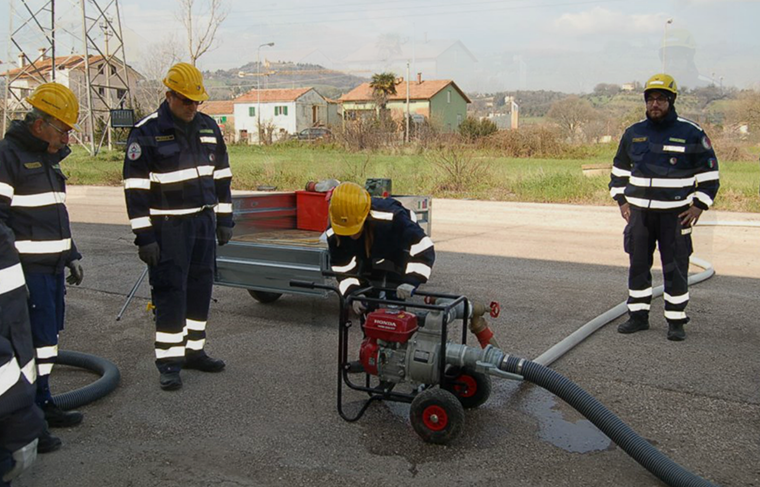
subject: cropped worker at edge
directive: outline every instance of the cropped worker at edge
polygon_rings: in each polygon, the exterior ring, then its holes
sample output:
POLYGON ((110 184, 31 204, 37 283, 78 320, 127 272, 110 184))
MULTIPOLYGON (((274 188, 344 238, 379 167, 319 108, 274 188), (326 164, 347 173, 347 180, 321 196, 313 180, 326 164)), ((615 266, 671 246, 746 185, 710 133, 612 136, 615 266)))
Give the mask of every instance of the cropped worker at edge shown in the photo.
MULTIPOLYGON (((64 327, 65 305, 65 282, 78 285, 83 281, 83 271, 80 262, 81 256, 72 238, 68 213, 65 205, 66 195, 65 177, 59 165, 71 152, 68 146, 70 130, 78 128, 79 104, 73 92, 62 84, 46 83, 39 86, 26 100, 32 107, 23 120, 13 121, 0 144, 0 218, 12 231, 29 293, 28 306, 37 366, 36 403, 43 411, 50 427, 69 427, 81 423, 83 415, 76 411, 64 411, 54 402, 49 385, 49 378, 58 354, 59 335, 64 327), (70 275, 65 279, 65 268, 69 269, 70 275)), ((62 445, 58 438, 46 432, 40 438, 38 449, 42 453, 58 449, 62 445)))
MULTIPOLYGON (((387 286, 396 286, 396 297, 403 300, 410 298, 418 287, 429 279, 435 259, 434 244, 417 222, 415 214, 402 206, 400 202, 392 198, 372 198, 366 190, 357 184, 345 181, 334 189, 330 199, 329 216, 331 226, 327 231, 329 249, 332 271, 338 273, 339 288, 343 296, 366 284, 360 279, 379 280, 385 278, 387 286)), ((360 301, 353 301, 353 308, 357 315, 366 310, 360 301)))
POLYGON ((35 403, 36 374, 35 354, 26 300, 27 296, 23 271, 15 247, 15 238, 10 230, 0 219, 0 487, 9 486, 11 481, 32 465, 36 457, 38 440, 45 432, 44 415, 35 403))
POLYGON ((205 351, 206 327, 212 290, 216 241, 222 246, 232 238, 231 172, 227 152, 221 131, 213 119, 198 111, 198 105, 208 98, 200 71, 188 63, 179 63, 170 68, 163 82, 168 89, 165 100, 156 111, 136 124, 129 136, 123 171, 126 204, 140 259, 148 265, 156 325, 155 346, 156 364, 160 373, 160 387, 165 390, 176 390, 182 386, 180 372, 182 368, 220 373, 225 367, 224 361, 209 357, 205 351))
POLYGON ((690 321, 684 310, 689 302, 688 283, 689 256, 692 252, 692 229, 704 211, 712 205, 719 187, 718 163, 709 138, 700 126, 693 122, 678 116, 674 105, 678 94, 675 80, 667 74, 658 74, 651 77, 645 85, 646 119, 630 126, 624 133, 614 160, 609 188, 611 195, 620 205, 621 214, 627 223, 624 233, 624 247, 630 258, 628 307, 629 319, 618 327, 619 333, 632 333, 648 329, 650 306, 653 292, 651 271, 655 243, 659 249, 663 268, 664 286, 664 313, 668 326, 667 339, 675 341, 685 340, 684 326, 690 321))

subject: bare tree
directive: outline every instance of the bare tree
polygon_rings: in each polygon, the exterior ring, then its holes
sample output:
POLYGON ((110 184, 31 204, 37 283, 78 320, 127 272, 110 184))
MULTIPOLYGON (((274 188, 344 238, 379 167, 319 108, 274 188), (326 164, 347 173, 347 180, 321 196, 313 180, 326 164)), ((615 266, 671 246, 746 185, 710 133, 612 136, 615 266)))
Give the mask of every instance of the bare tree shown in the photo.
POLYGON ((575 96, 569 96, 552 104, 547 114, 547 117, 554 120, 563 130, 568 138, 572 140, 582 139, 584 134, 581 130, 583 126, 597 117, 597 112, 588 100, 575 96))
POLYGON ((167 89, 162 82, 170 67, 178 62, 181 58, 181 47, 173 38, 166 38, 161 42, 148 46, 142 53, 140 64, 140 70, 145 79, 139 83, 136 95, 137 106, 145 114, 151 112, 157 108, 163 100, 167 89))
POLYGON ((228 11, 224 4, 224 0, 178 0, 178 16, 186 30, 187 36, 187 46, 191 64, 195 66, 198 59, 204 54, 212 49, 218 28, 228 15, 228 11), (200 4, 199 8, 194 12, 195 3, 200 4))

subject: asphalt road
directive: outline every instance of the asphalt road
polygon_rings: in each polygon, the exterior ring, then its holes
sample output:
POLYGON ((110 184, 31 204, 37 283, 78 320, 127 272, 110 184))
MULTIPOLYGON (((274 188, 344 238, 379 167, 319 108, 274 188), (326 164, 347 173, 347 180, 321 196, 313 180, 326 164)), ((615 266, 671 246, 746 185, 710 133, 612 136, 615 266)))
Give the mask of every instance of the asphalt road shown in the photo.
MULTIPOLYGON (((86 421, 76 428, 54 431, 65 441, 62 450, 44 456, 14 486, 153 486, 366 485, 655 486, 661 483, 560 399, 531 384, 495 380, 492 396, 480 409, 466 411, 465 432, 447 447, 422 443, 408 421, 408 405, 375 403, 358 423, 346 423, 336 413, 337 302, 332 298, 286 296, 271 305, 259 305, 242 290, 215 286, 209 325, 208 353, 226 360, 229 367, 220 374, 183 371, 184 388, 175 392, 160 391, 153 359, 153 326, 146 308, 149 291, 146 282, 120 322, 114 319, 143 268, 137 257, 118 188, 71 188, 69 198, 75 239, 85 258, 85 282, 67 290, 67 325, 60 348, 96 354, 114 361, 121 369, 122 383, 113 394, 82 408, 86 421)), ((758 305, 760 228, 708 227, 695 229, 696 254, 713 263, 718 275, 692 288, 686 342, 667 342, 661 300, 654 301, 651 330, 626 337, 615 332, 617 321, 609 324, 551 366, 590 392, 642 436, 684 467, 722 486, 760 486, 760 375, 758 305)), ((622 251, 622 221, 614 208, 516 204, 441 200, 434 202, 433 231, 438 257, 428 290, 466 294, 469 298, 501 302, 502 316, 488 320, 504 351, 532 359, 591 319, 624 300, 626 295, 626 258, 622 251)), ((76 388, 94 379, 89 372, 60 366, 51 378, 54 393, 76 388)), ((760 215, 707 213, 703 219, 760 222, 760 215)), ((362 396, 350 393, 347 408, 355 407, 362 396)))

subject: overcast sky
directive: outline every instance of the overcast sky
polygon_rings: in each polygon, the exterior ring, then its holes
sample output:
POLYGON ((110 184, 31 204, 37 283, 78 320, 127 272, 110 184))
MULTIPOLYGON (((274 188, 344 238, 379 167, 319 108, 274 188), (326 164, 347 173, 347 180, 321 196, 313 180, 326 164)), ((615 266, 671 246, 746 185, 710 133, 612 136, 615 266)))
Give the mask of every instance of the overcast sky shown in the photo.
MULTIPOLYGON (((360 47, 383 39, 420 45, 427 40, 459 40, 477 60, 473 69, 479 81, 470 90, 549 89, 570 92, 588 92, 598 83, 620 83, 643 80, 663 67, 659 51, 667 28, 671 33, 686 30, 693 37, 694 63, 703 83, 715 82, 728 86, 760 88, 760 0, 618 0, 596 1, 566 0, 475 0, 468 2, 448 0, 410 0, 381 2, 361 0, 279 0, 273 1, 225 0, 230 13, 218 32, 216 49, 200 58, 199 66, 206 70, 229 69, 256 60, 256 47, 272 41, 276 46, 261 48, 262 59, 290 61, 317 61, 340 69, 342 60, 360 47)), ((128 62, 138 67, 162 44, 174 39, 182 43, 185 33, 176 18, 177 0, 119 0, 128 62)), ((59 53, 66 45, 81 53, 80 28, 74 24, 81 14, 76 0, 56 0, 56 11, 60 13, 59 25, 71 31, 58 33, 59 53)), ((8 52, 8 2, 0 4, 0 60, 14 59, 13 51, 8 52)), ((35 39, 25 38, 26 49, 36 52, 35 39)), ((43 0, 26 0, 31 4, 44 4, 43 0)), ((23 16, 13 16, 17 26, 23 16)), ((195 0, 198 5, 208 0, 195 0)))

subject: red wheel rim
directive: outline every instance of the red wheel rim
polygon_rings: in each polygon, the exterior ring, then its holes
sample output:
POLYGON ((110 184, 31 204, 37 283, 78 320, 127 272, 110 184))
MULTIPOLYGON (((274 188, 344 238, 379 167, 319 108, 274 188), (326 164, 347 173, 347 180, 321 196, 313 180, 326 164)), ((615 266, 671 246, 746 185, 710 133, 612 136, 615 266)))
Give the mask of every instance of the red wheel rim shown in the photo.
POLYGON ((454 388, 458 396, 461 397, 468 398, 474 396, 477 391, 477 384, 475 380, 472 376, 466 375, 462 375, 455 380, 459 383, 454 388))
POLYGON ((423 423, 429 430, 436 431, 441 431, 447 426, 448 420, 448 416, 444 408, 436 405, 432 405, 424 409, 422 416, 423 423))

